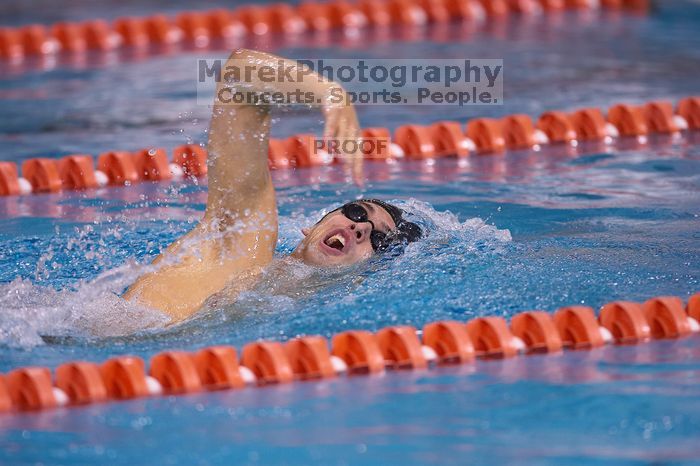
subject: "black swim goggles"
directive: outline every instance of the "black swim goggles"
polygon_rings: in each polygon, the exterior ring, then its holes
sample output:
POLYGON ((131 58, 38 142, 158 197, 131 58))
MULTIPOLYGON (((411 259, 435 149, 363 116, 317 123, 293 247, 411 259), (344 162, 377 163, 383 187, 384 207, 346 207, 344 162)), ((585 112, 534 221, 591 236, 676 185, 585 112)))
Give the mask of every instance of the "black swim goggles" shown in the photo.
POLYGON ((375 252, 381 252, 387 250, 394 242, 391 237, 391 233, 386 233, 375 229, 374 223, 369 219, 369 215, 367 209, 359 203, 355 202, 350 202, 330 212, 319 221, 318 224, 329 215, 339 210, 345 217, 354 222, 359 223, 369 223, 372 227, 370 235, 370 242, 372 247, 375 252))

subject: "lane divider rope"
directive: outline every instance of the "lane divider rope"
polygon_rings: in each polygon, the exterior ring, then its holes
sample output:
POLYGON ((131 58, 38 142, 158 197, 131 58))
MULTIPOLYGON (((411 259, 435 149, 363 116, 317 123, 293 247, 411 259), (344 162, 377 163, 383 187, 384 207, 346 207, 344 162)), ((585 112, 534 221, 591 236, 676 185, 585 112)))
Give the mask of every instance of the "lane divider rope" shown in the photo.
MULTIPOLYGON (((362 129, 362 139, 385 139, 386 145, 376 144, 362 155, 372 161, 420 160, 451 156, 466 157, 473 155, 500 155, 509 150, 537 149, 547 144, 565 144, 576 145, 580 142, 595 141, 611 144, 619 138, 634 138, 645 144, 649 135, 675 135, 700 130, 700 96, 681 99, 675 107, 668 101, 652 101, 642 105, 615 104, 604 114, 599 108, 585 108, 568 113, 560 111, 546 111, 535 121, 526 114, 509 115, 502 118, 473 118, 465 124, 454 121, 441 121, 427 126, 414 124, 399 126, 391 137, 390 129, 377 127, 362 129)), ((175 147, 170 161, 165 148, 149 148, 136 151, 113 151, 99 154, 96 167, 92 155, 72 154, 59 158, 31 158, 22 162, 21 172, 14 162, 0 162, 0 192, 2 196, 90 189, 106 186, 128 186, 145 181, 164 181, 203 177, 207 174, 207 151, 196 143, 175 147)), ((297 168, 327 165, 340 162, 337 157, 316 148, 316 135, 298 134, 285 139, 270 139, 268 161, 272 169, 297 168)))
POLYGON ((589 9, 623 10, 643 12, 649 9, 649 0, 360 0, 353 2, 346 0, 333 0, 326 3, 306 0, 298 5, 279 3, 264 6, 250 5, 231 10, 225 9, 182 12, 173 18, 160 14, 144 17, 119 17, 111 23, 100 19, 79 22, 60 22, 49 26, 34 24, 16 28, 0 28, 0 60, 19 61, 32 56, 50 56, 59 53, 74 55, 88 51, 109 52, 119 49, 142 49, 150 47, 171 47, 179 44, 187 47, 202 48, 217 40, 228 41, 274 33, 286 35, 297 35, 305 32, 324 33, 334 30, 354 31, 364 28, 381 28, 395 25, 416 26, 503 17, 509 13, 522 14, 550 13, 568 9, 584 10, 589 9))
POLYGON ((539 353, 558 353, 564 350, 589 350, 610 344, 621 345, 639 344, 652 340, 681 338, 700 332, 700 293, 695 293, 685 307, 681 298, 670 296, 654 297, 643 303, 619 301, 604 304, 597 317, 592 308, 579 305, 560 308, 553 315, 544 311, 526 311, 513 316, 509 324, 503 317, 477 317, 467 322, 443 321, 427 323, 420 332, 411 326, 394 326, 383 328, 375 333, 364 330, 345 331, 333 336, 330 343, 322 336, 299 337, 286 342, 258 341, 244 345, 240 358, 232 346, 213 346, 191 353, 173 350, 161 352, 151 358, 147 373, 144 360, 134 356, 114 357, 101 364, 82 361, 68 362, 57 367, 53 375, 47 367, 22 367, 0 376, 0 412, 38 410, 152 396, 193 393, 208 390, 225 390, 351 375, 380 373, 386 370, 421 370, 437 366, 472 363, 476 359, 499 359, 539 353))

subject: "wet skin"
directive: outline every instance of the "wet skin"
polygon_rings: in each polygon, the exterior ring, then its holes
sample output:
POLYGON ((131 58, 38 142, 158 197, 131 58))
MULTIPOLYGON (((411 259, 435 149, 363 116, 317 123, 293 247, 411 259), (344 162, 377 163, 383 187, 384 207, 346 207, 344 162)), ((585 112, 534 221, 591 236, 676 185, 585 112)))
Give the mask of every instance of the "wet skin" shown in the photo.
POLYGON ((350 265, 367 259, 375 253, 370 240, 370 234, 373 228, 382 232, 387 233, 395 229, 396 225, 391 217, 382 207, 366 202, 358 202, 367 210, 369 222, 355 222, 349 219, 339 211, 334 212, 324 218, 317 224, 310 228, 301 230, 305 237, 295 250, 292 255, 310 265, 321 266, 337 266, 350 265))

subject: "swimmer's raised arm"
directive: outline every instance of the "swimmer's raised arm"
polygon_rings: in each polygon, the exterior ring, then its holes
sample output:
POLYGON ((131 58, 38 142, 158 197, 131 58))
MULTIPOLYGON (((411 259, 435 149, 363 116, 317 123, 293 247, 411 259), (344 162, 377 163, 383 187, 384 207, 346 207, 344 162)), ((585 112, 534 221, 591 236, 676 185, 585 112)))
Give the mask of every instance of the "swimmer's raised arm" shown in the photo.
MULTIPOLYGON (((268 166, 268 150, 271 106, 259 104, 227 104, 220 99, 223 90, 249 94, 266 92, 297 93, 310 95, 320 103, 326 121, 324 136, 359 138, 359 127, 353 106, 346 105, 342 88, 312 73, 299 73, 303 78, 297 82, 281 81, 263 82, 255 72, 242 83, 219 83, 209 132, 208 197, 204 218, 196 228, 170 246, 153 263, 166 262, 161 268, 142 277, 127 290, 124 297, 164 311, 178 321, 197 311, 208 297, 220 291, 233 281, 242 285, 271 261, 277 240, 277 214, 274 191, 268 166)), ((300 67, 297 62, 261 52, 237 49, 229 58, 227 66, 240 67, 247 63, 260 67, 300 67)))
POLYGON ((288 60, 262 52, 241 49, 232 53, 225 69, 237 69, 244 73, 243 68, 250 65, 256 67, 243 82, 219 83, 210 130, 209 151, 210 157, 209 192, 207 207, 207 215, 214 218, 225 219, 234 214, 253 209, 266 214, 275 211, 274 198, 266 195, 272 193, 267 156, 270 125, 270 105, 246 105, 225 103, 218 99, 238 93, 247 97, 266 92, 285 96, 310 97, 315 106, 320 107, 326 118, 325 136, 342 137, 358 137, 359 128, 354 108, 337 97, 345 92, 339 85, 325 79, 293 60, 288 60), (287 78, 261 81, 259 71, 265 67, 273 70, 284 69, 287 76, 292 76, 293 82, 287 78))

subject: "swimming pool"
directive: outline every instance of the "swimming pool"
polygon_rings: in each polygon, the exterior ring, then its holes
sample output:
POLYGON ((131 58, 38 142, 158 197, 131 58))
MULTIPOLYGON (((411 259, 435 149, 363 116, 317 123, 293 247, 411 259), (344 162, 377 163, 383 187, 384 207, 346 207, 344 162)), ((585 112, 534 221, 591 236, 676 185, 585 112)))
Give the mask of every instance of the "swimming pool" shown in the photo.
MULTIPOLYGON (((1 371, 34 364, 55 367, 68 360, 100 361, 126 353, 147 357, 166 349, 192 350, 214 344, 240 345, 257 339, 282 340, 313 333, 328 336, 352 328, 375 330, 387 326, 492 315, 509 317, 525 309, 549 310, 576 303, 597 307, 617 299, 640 301, 659 294, 686 297, 699 290, 698 191, 700 148, 692 133, 680 140, 652 139, 649 144, 554 146, 491 157, 368 165, 365 190, 347 184, 335 166, 274 172, 281 212, 279 254, 289 251, 300 238, 299 227, 315 222, 321 212, 360 194, 400 200, 428 227, 431 235, 395 261, 372 263, 352 271, 352 279, 297 271, 311 285, 290 291, 265 282, 240 299, 170 329, 158 316, 127 307, 112 296, 137 276, 139 265, 192 226, 205 206, 206 186, 196 183, 160 184, 0 199, 1 371)), ((679 340, 472 364, 450 368, 173 397, 154 398, 0 417, 4 463, 139 463, 157 458, 164 463, 441 463, 614 464, 691 463, 698 459, 700 348, 697 336, 679 340)), ((505 57, 507 102, 502 108, 360 107, 362 125, 391 126, 521 112, 536 115, 546 109, 564 109, 666 98, 675 100, 697 92, 697 10, 682 10, 683 4, 665 5, 651 17, 600 17, 567 13, 557 17, 522 18, 470 31, 468 42, 458 29, 439 39, 426 32, 415 42, 381 41, 370 49, 301 47, 278 50, 286 56, 459 57, 466 56, 505 57)), ((60 67, 53 70, 4 74, 0 89, 5 105, 0 120, 4 160, 179 144, 203 140, 210 109, 195 106, 191 82, 193 55, 181 55, 95 68, 60 67), (164 69, 172 71, 154 92, 152 77, 164 69)), ((287 114, 276 128, 282 136, 321 127, 314 117, 287 114)))

